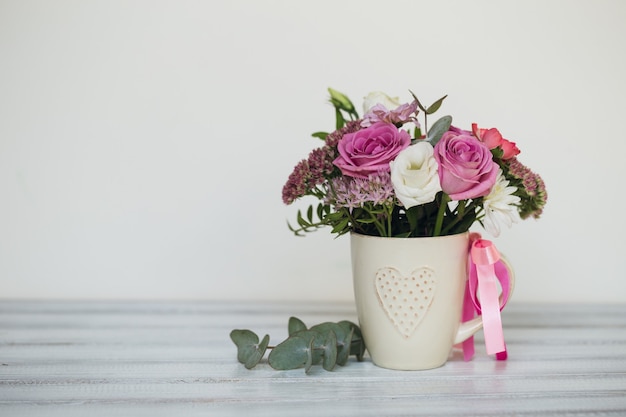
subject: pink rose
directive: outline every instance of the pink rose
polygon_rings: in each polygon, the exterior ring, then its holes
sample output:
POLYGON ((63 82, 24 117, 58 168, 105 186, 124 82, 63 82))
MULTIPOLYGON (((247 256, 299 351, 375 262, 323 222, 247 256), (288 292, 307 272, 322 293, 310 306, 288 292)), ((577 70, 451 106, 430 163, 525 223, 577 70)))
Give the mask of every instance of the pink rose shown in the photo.
POLYGON ((344 175, 353 177, 366 179, 370 175, 382 171, 390 172, 389 162, 395 159, 398 153, 409 146, 411 141, 410 135, 406 131, 397 129, 393 124, 382 122, 377 122, 368 127, 353 133, 345 134, 337 145, 339 155, 333 162, 341 171, 344 175))
POLYGON ((434 156, 439 166, 438 173, 442 189, 453 200, 471 199, 487 195, 495 184, 499 167, 492 159, 492 155, 487 145, 468 133, 449 131, 444 133, 441 139, 434 148, 434 156))
POLYGON ((520 152, 515 143, 503 138, 500 132, 495 128, 486 129, 478 128, 477 124, 473 122, 472 127, 473 133, 476 137, 487 145, 491 149, 498 147, 503 151, 502 159, 507 160, 519 154, 520 152))

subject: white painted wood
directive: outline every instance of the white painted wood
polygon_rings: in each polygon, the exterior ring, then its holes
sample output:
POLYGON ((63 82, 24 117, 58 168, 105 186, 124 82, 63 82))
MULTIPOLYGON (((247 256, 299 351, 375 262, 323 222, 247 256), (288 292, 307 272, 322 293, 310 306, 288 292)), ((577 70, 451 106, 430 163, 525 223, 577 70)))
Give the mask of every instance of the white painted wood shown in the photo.
POLYGON ((354 360, 330 373, 316 366, 308 376, 301 370, 274 372, 265 361, 249 371, 236 361, 236 349, 228 337, 233 328, 248 328, 260 334, 270 333, 273 344, 285 338, 288 317, 295 314, 310 325, 329 320, 357 319, 352 304, 204 302, 72 302, 0 301, 0 416, 240 416, 248 414, 258 416, 515 416, 626 416, 626 305, 539 305, 510 303, 502 315, 510 360, 497 362, 486 354, 478 336, 476 359, 466 363, 456 351, 446 365, 435 370, 406 372, 376 368, 369 360, 359 363, 354 360))

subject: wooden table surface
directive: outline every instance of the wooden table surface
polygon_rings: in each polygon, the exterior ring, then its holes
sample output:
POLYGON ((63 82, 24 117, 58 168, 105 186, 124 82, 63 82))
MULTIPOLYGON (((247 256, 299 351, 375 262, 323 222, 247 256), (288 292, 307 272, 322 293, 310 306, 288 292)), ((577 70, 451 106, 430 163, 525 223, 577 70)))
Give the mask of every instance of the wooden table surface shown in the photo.
POLYGON ((502 316, 509 356, 505 362, 486 355, 480 335, 477 342, 477 355, 473 361, 464 362, 459 352, 453 352, 450 361, 441 368, 425 371, 393 371, 375 367, 367 358, 363 363, 353 360, 329 373, 317 365, 308 375, 302 370, 274 371, 265 360, 251 371, 236 361, 236 348, 228 336, 233 328, 247 328, 270 337, 274 345, 287 337, 287 319, 294 314, 310 326, 324 321, 357 320, 352 303, 175 302, 78 302, 0 301, 0 416, 265 416, 626 416, 626 305, 588 305, 582 306, 509 303, 502 316))

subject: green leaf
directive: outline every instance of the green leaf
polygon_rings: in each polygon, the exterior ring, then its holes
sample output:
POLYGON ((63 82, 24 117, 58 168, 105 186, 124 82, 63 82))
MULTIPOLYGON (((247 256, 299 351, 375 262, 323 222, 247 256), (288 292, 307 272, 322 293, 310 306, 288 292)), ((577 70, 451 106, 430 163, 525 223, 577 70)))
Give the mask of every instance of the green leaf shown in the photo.
POLYGON ((326 334, 331 331, 335 333, 338 340, 344 338, 349 331, 348 327, 342 326, 338 323, 332 322, 324 322, 319 324, 312 326, 309 330, 317 332, 321 334, 326 334))
POLYGON ((443 101, 447 96, 448 95, 444 95, 444 96, 436 101, 428 107, 425 111, 426 114, 431 114, 437 111, 440 107, 443 101))
POLYGON ((297 215, 297 221, 300 226, 304 229, 308 228, 312 226, 311 223, 307 222, 302 216, 301 210, 298 210, 297 215))
POLYGON ((313 364, 314 357, 313 340, 310 340, 309 343, 307 351, 307 359, 304 365, 305 371, 308 374, 313 364))
POLYGON ((268 361, 271 367, 277 370, 287 370, 300 368, 306 365, 310 367, 311 359, 311 348, 312 340, 310 339, 297 336, 292 336, 287 339, 275 347, 271 352, 269 356, 268 361))
POLYGON ((350 353, 351 343, 354 332, 353 328, 348 332, 341 341, 338 336, 337 345, 338 350, 337 355, 337 365, 343 366, 347 363, 350 353))
POLYGON ((349 219, 344 219, 332 228, 332 233, 339 233, 345 230, 349 225, 349 219))
POLYGON ((420 211, 420 206, 413 206, 405 211, 406 218, 409 224, 410 231, 415 231, 417 228, 420 211))
POLYGON ((352 338, 350 352, 351 355, 356 355, 358 361, 362 361, 364 354, 366 350, 366 346, 362 336, 362 333, 359 326, 349 321, 346 320, 339 322, 340 325, 354 330, 354 334, 352 338))
POLYGON ((448 115, 437 120, 429 130, 427 135, 427 139, 431 144, 434 147, 441 138, 444 133, 448 131, 452 123, 452 117, 448 115))
POLYGON ((257 335, 253 332, 249 330, 242 330, 236 329, 230 332, 231 339, 236 345, 238 349, 238 353, 237 358, 239 362, 244 364, 247 369, 253 368, 261 359, 264 355, 269 343, 269 335, 266 335, 260 343, 257 335))
POLYGON ((346 122, 339 108, 336 108, 335 110, 336 124, 336 129, 338 130, 342 128, 345 124, 346 122))
POLYGON ((293 228, 289 222, 287 222, 288 229, 292 232, 293 232, 295 236, 301 237, 305 236, 301 233, 301 231, 302 230, 293 228))
POLYGON ((320 220, 322 220, 328 215, 330 208, 330 207, 325 205, 321 203, 319 203, 317 207, 317 215, 320 220))
POLYGON ((327 371, 332 371, 337 362, 337 356, 338 352, 337 345, 337 337, 334 331, 330 330, 327 335, 323 347, 323 356, 322 367, 327 371))
POLYGON ((318 138, 325 141, 329 133, 320 131, 319 132, 315 132, 310 136, 317 138, 318 138))
POLYGON ((293 316, 289 318, 288 325, 288 332, 289 336, 291 336, 299 332, 306 331, 307 327, 303 321, 293 316))
POLYGON ((312 342, 312 349, 313 347, 312 356, 312 364, 318 364, 322 362, 323 348, 325 340, 325 336, 318 331, 310 330, 306 330, 293 335, 299 337, 312 342))
POLYGON ((500 147, 496 147, 490 150, 492 154, 494 159, 501 159, 503 156, 504 155, 504 151, 500 147))
POLYGON ((409 90, 409 91, 413 97, 415 101, 416 101, 419 108, 420 109, 425 112, 426 112, 426 110, 417 97, 413 92, 409 90))
POLYGON ((328 334, 328 332, 333 332, 336 337, 337 358, 336 360, 337 364, 341 366, 345 365, 350 354, 350 348, 353 331, 352 326, 346 324, 342 325, 338 323, 330 322, 326 322, 313 326, 310 330, 318 332, 322 334, 328 334))

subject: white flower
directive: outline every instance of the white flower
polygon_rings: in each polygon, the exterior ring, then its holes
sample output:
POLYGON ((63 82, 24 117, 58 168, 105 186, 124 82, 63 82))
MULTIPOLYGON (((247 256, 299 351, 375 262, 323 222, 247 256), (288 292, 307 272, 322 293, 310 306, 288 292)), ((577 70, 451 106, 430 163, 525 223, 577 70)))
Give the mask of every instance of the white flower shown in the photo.
POLYGON ((393 98, 382 92, 377 91, 369 93, 364 99, 363 108, 364 114, 367 114, 375 105, 380 104, 384 106, 388 110, 393 110, 400 106, 401 104, 398 97, 393 97, 393 98))
POLYGON ((428 142, 423 141, 410 146, 405 149, 398 154, 394 161, 390 162, 391 174, 391 181, 393 185, 396 196, 406 209, 414 206, 431 202, 435 199, 435 195, 441 190, 437 169, 437 163, 433 155, 433 146, 428 142))
POLYGON ((483 223, 486 231, 495 237, 500 235, 500 223, 510 227, 513 223, 517 223, 520 219, 517 205, 519 205, 521 198, 512 194, 518 189, 509 185, 509 181, 503 176, 502 170, 499 171, 496 182, 489 194, 483 199, 483 206, 485 211, 485 215, 483 223))

